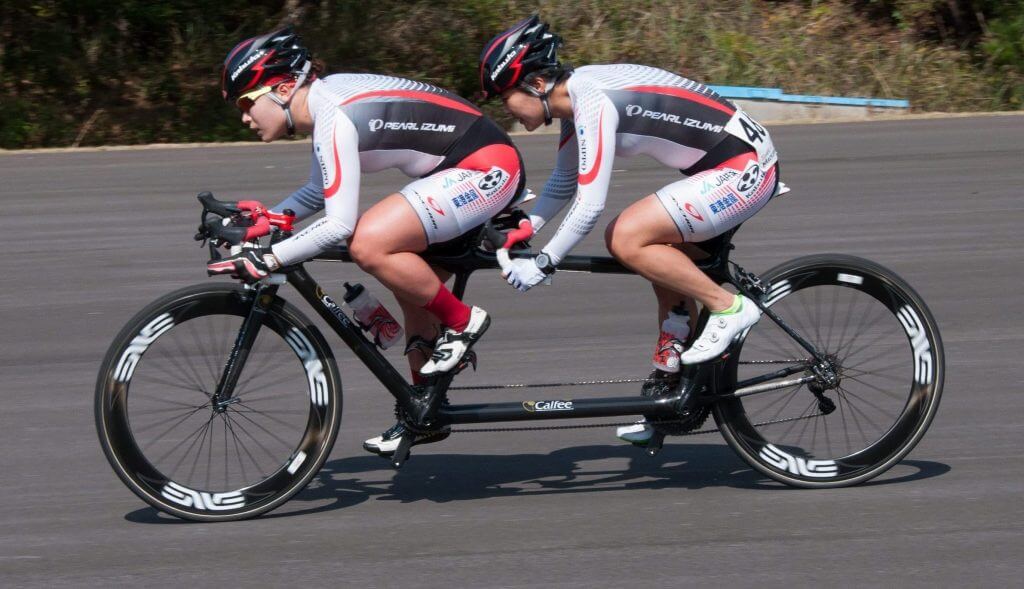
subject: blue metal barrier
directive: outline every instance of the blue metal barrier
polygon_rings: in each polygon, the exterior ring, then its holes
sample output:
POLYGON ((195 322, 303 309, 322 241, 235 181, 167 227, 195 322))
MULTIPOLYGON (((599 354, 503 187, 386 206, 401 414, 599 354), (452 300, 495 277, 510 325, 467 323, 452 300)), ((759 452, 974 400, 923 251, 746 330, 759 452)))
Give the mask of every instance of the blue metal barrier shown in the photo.
POLYGON ((837 97, 784 94, 781 88, 768 88, 710 85, 711 89, 725 98, 735 99, 768 100, 774 101, 813 104, 824 104, 846 106, 863 106, 883 108, 911 108, 908 100, 847 97, 837 97))

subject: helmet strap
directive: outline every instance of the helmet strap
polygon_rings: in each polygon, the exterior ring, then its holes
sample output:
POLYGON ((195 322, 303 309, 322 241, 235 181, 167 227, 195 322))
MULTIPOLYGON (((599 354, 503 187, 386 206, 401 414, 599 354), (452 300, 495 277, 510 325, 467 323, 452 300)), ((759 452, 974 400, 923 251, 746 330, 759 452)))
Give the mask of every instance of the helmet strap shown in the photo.
POLYGON ((283 109, 286 119, 286 128, 288 137, 291 138, 295 136, 295 127, 293 118, 289 106, 284 106, 283 109))
POLYGON ((295 127, 289 104, 290 102, 290 96, 288 101, 281 98, 274 93, 271 93, 267 95, 270 99, 281 107, 284 112, 286 120, 287 137, 294 137, 295 133, 295 127))
POLYGON ((550 112, 550 108, 548 98, 548 94, 546 93, 540 97, 544 111, 545 121, 545 126, 549 126, 552 122, 552 117, 550 112))
POLYGON ((545 126, 549 126, 553 120, 550 110, 549 97, 557 83, 546 79, 545 84, 545 91, 541 92, 531 85, 526 83, 520 84, 520 87, 525 90, 530 94, 540 99, 544 110, 545 126))
MULTIPOLYGON (((286 119, 286 127, 288 137, 294 137, 296 131, 294 121, 290 109, 290 103, 294 95, 294 90, 287 100, 282 99, 273 93, 268 94, 271 100, 278 104, 283 109, 286 119)), ((307 60, 297 78, 293 88, 296 90, 302 87, 306 80, 310 71, 312 65, 311 61, 307 60)))

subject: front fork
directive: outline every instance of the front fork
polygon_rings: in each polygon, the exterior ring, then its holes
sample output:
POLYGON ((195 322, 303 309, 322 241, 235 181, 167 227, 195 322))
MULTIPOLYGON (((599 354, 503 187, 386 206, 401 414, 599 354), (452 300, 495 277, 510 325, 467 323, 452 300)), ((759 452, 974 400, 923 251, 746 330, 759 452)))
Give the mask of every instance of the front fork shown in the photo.
POLYGON ((226 411, 228 406, 238 401, 233 395, 246 360, 262 326, 268 311, 274 300, 278 285, 258 284, 250 290, 246 290, 246 295, 253 298, 252 305, 248 314, 244 319, 226 363, 211 402, 214 411, 220 413, 226 411))

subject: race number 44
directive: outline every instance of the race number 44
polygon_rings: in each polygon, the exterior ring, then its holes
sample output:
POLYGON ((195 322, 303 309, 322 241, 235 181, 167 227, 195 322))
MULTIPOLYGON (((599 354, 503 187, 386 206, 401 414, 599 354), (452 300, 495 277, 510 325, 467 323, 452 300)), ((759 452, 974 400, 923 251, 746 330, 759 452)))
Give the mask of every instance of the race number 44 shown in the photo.
POLYGON ((764 139, 767 135, 767 131, 758 123, 752 119, 751 119, 744 113, 740 113, 737 119, 749 141, 753 143, 763 143, 764 139))

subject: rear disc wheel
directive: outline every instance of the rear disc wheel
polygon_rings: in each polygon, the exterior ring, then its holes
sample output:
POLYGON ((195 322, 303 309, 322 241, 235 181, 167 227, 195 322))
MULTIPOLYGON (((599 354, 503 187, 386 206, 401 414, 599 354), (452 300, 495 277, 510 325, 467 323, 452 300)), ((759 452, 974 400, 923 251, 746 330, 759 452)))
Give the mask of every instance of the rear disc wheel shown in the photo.
POLYGON ((779 380, 815 379, 716 403, 712 413, 727 442, 752 467, 775 480, 797 487, 840 487, 856 484, 877 476, 906 456, 924 435, 939 405, 944 380, 944 353, 936 322, 921 298, 896 274, 870 261, 843 255, 820 255, 797 259, 770 270, 761 277, 772 285, 765 301, 783 320, 827 357, 826 366, 816 366, 812 357, 769 318, 763 317, 734 348, 725 368, 726 379, 740 381, 783 368, 803 366, 802 371, 779 380), (830 384, 821 376, 834 370, 836 380, 830 384))

